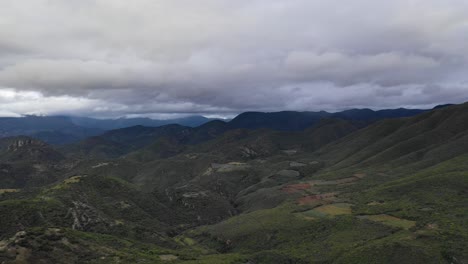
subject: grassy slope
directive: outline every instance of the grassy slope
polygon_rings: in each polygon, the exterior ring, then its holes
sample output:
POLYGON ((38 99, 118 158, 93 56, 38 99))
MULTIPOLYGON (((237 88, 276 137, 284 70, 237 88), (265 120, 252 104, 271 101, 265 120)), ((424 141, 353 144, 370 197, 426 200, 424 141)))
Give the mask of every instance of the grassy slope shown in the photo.
MULTIPOLYGON (((322 259, 315 254, 307 255, 329 238, 322 240, 306 240, 308 232, 320 236, 304 227, 316 225, 309 222, 305 226, 291 211, 275 209, 258 211, 234 217, 214 226, 200 229, 198 234, 216 241, 230 241, 231 245, 228 249, 221 247, 222 251, 257 255, 264 251, 270 254, 279 254, 293 262, 310 262, 331 261, 349 263, 392 263, 396 262, 411 263, 434 263, 445 262, 462 263, 468 259, 467 245, 468 237, 467 215, 468 191, 468 156, 464 155, 468 149, 466 137, 468 125, 465 121, 468 116, 467 105, 461 105, 424 114, 414 118, 384 121, 357 132, 325 147, 313 156, 326 161, 330 166, 312 177, 317 178, 342 178, 357 172, 365 172, 367 177, 356 184, 341 188, 344 197, 349 197, 354 205, 353 210, 353 217, 364 215, 387 215, 391 219, 403 219, 398 223, 361 220, 368 224, 373 223, 394 230, 383 237, 377 236, 363 243, 346 241, 346 234, 358 226, 356 223, 341 230, 334 230, 333 235, 343 239, 342 243, 334 244, 326 257, 322 259), (404 226, 415 221, 416 226, 405 230, 404 226), (288 234, 283 241, 280 234, 288 234), (265 236, 276 239, 266 240, 265 236), (368 205, 376 201, 378 205, 368 205), (301 251, 303 245, 307 250, 301 251)), ((335 225, 341 225, 341 221, 355 221, 346 216, 334 218, 335 225)), ((363 230, 357 231, 372 235, 373 231, 363 230)), ((262 259, 260 263, 268 263, 268 259, 262 259)), ((331 228, 325 228, 323 232, 327 233, 331 228)), ((320 223, 332 220, 317 220, 320 223)))
POLYGON ((352 215, 310 220, 297 213, 302 208, 294 204, 288 204, 272 209, 261 210, 233 217, 219 224, 200 228, 188 234, 206 245, 217 248, 219 252, 241 253, 262 263, 269 263, 269 256, 278 256, 286 263, 319 263, 323 262, 350 263, 436 263, 444 262, 461 263, 468 258, 466 247, 468 233, 466 205, 468 204, 468 179, 467 164, 468 156, 462 156, 414 174, 371 188, 365 192, 357 194, 353 200, 352 215), (379 215, 386 214, 416 222, 416 226, 408 229, 389 223, 359 219, 359 215, 379 215), (368 205, 374 201, 379 201, 379 205, 368 205))

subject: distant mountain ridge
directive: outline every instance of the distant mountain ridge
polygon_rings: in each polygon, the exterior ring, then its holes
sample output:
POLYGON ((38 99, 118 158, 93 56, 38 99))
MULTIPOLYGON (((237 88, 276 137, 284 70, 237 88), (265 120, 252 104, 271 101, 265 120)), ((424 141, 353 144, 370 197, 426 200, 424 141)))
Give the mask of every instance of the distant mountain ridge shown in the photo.
POLYGON ((82 127, 75 124, 67 117, 55 116, 25 116, 20 118, 12 117, 4 117, 0 118, 0 138, 23 135, 40 139, 52 144, 64 144, 78 141, 84 138, 103 133, 105 130, 94 128, 82 127))
POLYGON ((398 109, 380 110, 376 111, 369 109, 353 109, 335 113, 331 113, 323 111, 317 112, 300 112, 292 111, 270 112, 245 112, 226 122, 219 119, 208 118, 201 116, 191 116, 182 118, 162 120, 145 118, 94 119, 96 118, 65 116, 27 116, 18 118, 8 117, 0 118, 0 137, 24 135, 40 139, 51 144, 60 145, 74 143, 89 137, 102 134, 107 131, 136 126, 157 127, 174 124, 186 127, 197 127, 214 122, 211 126, 221 132, 226 130, 243 128, 248 129, 256 129, 263 128, 281 131, 300 131, 319 123, 323 118, 337 118, 345 120, 351 120, 362 121, 370 123, 380 119, 406 117, 417 115, 428 110, 398 108, 398 109))
POLYGON ((161 120, 146 118, 130 118, 108 119, 99 119, 84 117, 62 116, 25 116, 23 117, 0 117, 0 138, 22 135, 29 136, 40 139, 48 143, 57 145, 73 143, 89 137, 101 134, 106 131, 139 125, 150 127, 157 127, 170 124, 177 124, 190 127, 198 126, 215 119, 208 118, 201 116, 195 116, 173 119, 161 120))
POLYGON ((416 115, 424 112, 428 110, 399 108, 397 109, 374 110, 368 109, 352 109, 334 113, 330 113, 325 111, 315 112, 302 112, 288 111, 264 113, 265 112, 246 112, 239 115, 229 122, 229 127, 234 128, 246 128, 250 129, 265 128, 286 131, 297 131, 305 129, 314 125, 324 118, 337 118, 347 120, 355 120, 372 122, 380 119, 408 117, 416 115))
POLYGON ((195 115, 181 118, 169 119, 162 119, 140 118, 129 118, 107 119, 98 119, 86 117, 69 117, 71 122, 79 126, 91 128, 96 128, 104 130, 110 130, 134 126, 141 125, 141 126, 156 127, 172 124, 177 124, 185 126, 194 127, 201 125, 205 123, 216 119, 212 118, 208 118, 203 116, 195 115))
MULTIPOLYGON (((328 142, 371 124, 376 121, 389 118, 414 116, 426 110, 416 110, 402 109, 374 111, 369 109, 354 109, 336 113, 320 112, 300 112, 288 111, 267 113, 259 112, 249 112, 243 113, 227 123, 219 120, 211 121, 197 127, 191 127, 173 124, 156 127, 136 126, 107 131, 102 135, 91 137, 71 145, 65 146, 63 150, 67 153, 79 154, 83 157, 106 158, 115 158, 149 146, 156 142, 157 148, 153 146, 151 155, 162 156, 175 155, 186 147, 213 139, 229 131, 234 135, 250 137, 250 132, 238 132, 244 130, 262 130, 297 133, 294 137, 303 139, 304 144, 313 149, 318 145, 318 141, 306 136, 310 133, 314 134, 314 128, 324 125, 335 128, 326 135, 322 132, 314 135, 322 142, 328 142), (333 131, 343 130, 335 136, 333 131), (166 144, 169 140, 171 144, 166 144)), ((260 134, 268 134, 264 131, 260 134)))

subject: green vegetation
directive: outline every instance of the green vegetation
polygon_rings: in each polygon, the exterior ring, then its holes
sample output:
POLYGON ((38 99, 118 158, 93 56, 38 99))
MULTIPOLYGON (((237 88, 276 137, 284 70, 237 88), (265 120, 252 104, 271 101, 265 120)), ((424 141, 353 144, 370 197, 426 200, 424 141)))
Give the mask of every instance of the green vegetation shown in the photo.
POLYGON ((468 123, 468 105, 458 105, 435 110, 410 118, 383 120, 372 124, 336 119, 322 120, 306 130, 283 132, 264 129, 254 130, 230 128, 224 123, 217 122, 190 129, 179 126, 156 128, 135 127, 113 131, 61 149, 66 155, 41 142, 22 137, 0 141, 0 263, 305 263, 468 263, 468 123))

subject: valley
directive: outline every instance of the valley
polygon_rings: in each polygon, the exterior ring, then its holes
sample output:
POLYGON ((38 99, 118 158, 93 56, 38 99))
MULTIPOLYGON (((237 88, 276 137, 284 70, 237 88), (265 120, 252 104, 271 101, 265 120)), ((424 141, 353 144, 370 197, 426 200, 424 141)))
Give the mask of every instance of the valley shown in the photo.
MULTIPOLYGON (((0 263, 309 263, 468 263, 468 103, 406 114, 350 118, 351 111, 332 116, 322 116, 313 122, 297 127, 277 129, 284 121, 276 116, 246 113, 229 122, 213 121, 194 127, 171 125, 156 127, 136 126, 112 130, 69 144, 51 145, 28 136, 0 138, 0 263)), ((300 124, 305 115, 288 113, 286 120, 295 120, 292 124, 300 124)))

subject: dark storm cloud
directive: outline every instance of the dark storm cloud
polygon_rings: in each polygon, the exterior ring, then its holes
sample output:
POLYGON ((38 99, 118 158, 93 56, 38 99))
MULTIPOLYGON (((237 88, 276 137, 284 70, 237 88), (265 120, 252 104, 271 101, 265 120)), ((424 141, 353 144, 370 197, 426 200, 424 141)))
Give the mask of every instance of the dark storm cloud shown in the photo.
POLYGON ((0 115, 69 113, 102 116, 202 113, 227 115, 248 110, 270 111, 287 109, 304 110, 336 110, 353 107, 429 107, 435 104, 468 100, 468 19, 468 3, 462 0, 386 1, 358 0, 344 3, 336 0, 267 0, 237 1, 208 0, 194 1, 185 0, 163 1, 137 0, 133 1, 113 0, 84 1, 34 0, 27 2, 7 0, 1 2, 0 19, 0 115))

